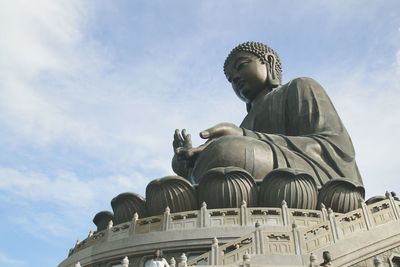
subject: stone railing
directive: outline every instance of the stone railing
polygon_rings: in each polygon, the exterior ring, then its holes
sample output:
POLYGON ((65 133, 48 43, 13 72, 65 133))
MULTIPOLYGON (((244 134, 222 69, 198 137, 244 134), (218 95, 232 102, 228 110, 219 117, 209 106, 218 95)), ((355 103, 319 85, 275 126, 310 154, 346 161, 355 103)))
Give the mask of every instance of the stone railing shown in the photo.
MULTIPOLYGON (((400 202, 395 200, 391 194, 386 194, 387 199, 371 204, 367 206, 364 202, 360 202, 361 208, 345 214, 336 214, 330 209, 326 210, 326 215, 322 216, 323 220, 315 225, 304 228, 300 227, 293 223, 292 227, 283 227, 281 231, 270 230, 270 227, 261 227, 261 223, 256 223, 256 227, 255 231, 248 235, 238 239, 228 242, 222 246, 218 246, 218 240, 214 238, 211 246, 211 250, 187 262, 188 267, 201 263, 203 265, 222 265, 236 263, 247 254, 275 254, 306 255, 358 233, 372 229, 377 226, 395 221, 400 220, 400 202)), ((289 221, 294 222, 295 220, 289 218, 289 221)))
POLYGON ((170 213, 168 206, 162 215, 143 218, 139 218, 135 212, 132 221, 113 226, 111 220, 107 230, 94 233, 91 231, 85 240, 77 242, 74 248, 70 250, 70 254, 87 247, 95 243, 116 240, 138 234, 143 234, 160 231, 187 230, 201 228, 227 226, 253 226, 257 222, 262 225, 281 226, 288 226, 295 224, 301 227, 308 227, 318 224, 327 220, 327 211, 324 206, 321 211, 313 210, 291 209, 287 207, 286 202, 283 201, 281 208, 247 207, 246 202, 243 202, 240 208, 212 209, 207 209, 206 203, 203 203, 202 207, 198 210, 175 213, 170 213))

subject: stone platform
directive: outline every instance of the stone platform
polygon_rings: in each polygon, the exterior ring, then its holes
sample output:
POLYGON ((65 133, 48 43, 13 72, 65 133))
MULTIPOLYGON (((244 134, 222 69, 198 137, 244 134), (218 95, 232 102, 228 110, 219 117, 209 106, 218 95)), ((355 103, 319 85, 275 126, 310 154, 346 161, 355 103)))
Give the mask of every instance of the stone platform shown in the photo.
POLYGON ((328 250, 332 256, 334 266, 398 266, 396 262, 400 259, 400 202, 396 200, 388 193, 387 199, 368 205, 360 202, 360 208, 345 214, 335 213, 324 207, 320 210, 301 210, 288 208, 285 202, 278 208, 247 207, 245 203, 239 208, 212 210, 203 205, 200 210, 176 213, 170 213, 168 207, 163 215, 144 218, 133 217, 132 221, 109 227, 103 231, 92 233, 83 241, 78 241, 74 248, 70 250, 69 257, 61 263, 59 267, 89 266, 93 267, 136 266, 142 267, 151 256, 155 248, 163 248, 165 258, 169 261, 171 266, 209 265, 214 266, 318 266, 322 261, 322 252, 328 250))

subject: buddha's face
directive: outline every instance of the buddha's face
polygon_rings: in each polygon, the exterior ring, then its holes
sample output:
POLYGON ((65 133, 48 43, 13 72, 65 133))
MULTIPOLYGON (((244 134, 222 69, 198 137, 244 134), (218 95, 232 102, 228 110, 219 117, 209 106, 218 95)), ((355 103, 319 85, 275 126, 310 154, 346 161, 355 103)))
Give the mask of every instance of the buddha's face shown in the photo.
POLYGON ((231 59, 227 66, 227 78, 238 97, 247 103, 251 103, 263 89, 265 89, 267 85, 268 77, 267 65, 262 63, 260 59, 256 56, 250 53, 246 52, 237 52, 231 59))

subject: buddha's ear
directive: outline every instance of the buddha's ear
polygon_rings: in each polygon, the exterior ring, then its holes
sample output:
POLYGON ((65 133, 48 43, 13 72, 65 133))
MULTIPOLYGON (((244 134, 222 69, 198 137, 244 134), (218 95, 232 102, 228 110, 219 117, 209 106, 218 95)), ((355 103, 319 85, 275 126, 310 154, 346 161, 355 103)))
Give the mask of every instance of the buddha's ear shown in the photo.
POLYGON ((278 87, 280 84, 280 82, 278 76, 276 72, 275 63, 276 65, 276 59, 274 55, 270 53, 269 53, 265 55, 266 59, 266 62, 268 74, 268 82, 274 89, 274 87, 278 87))

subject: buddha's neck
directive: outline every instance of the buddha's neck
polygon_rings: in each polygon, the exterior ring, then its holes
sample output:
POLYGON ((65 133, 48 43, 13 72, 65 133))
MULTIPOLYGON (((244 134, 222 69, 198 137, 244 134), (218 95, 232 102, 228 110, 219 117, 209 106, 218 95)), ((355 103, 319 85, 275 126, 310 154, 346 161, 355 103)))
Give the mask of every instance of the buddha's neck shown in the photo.
POLYGON ((259 103, 263 101, 264 96, 271 92, 273 90, 270 88, 266 88, 264 89, 263 89, 251 103, 252 108, 253 107, 259 103))

